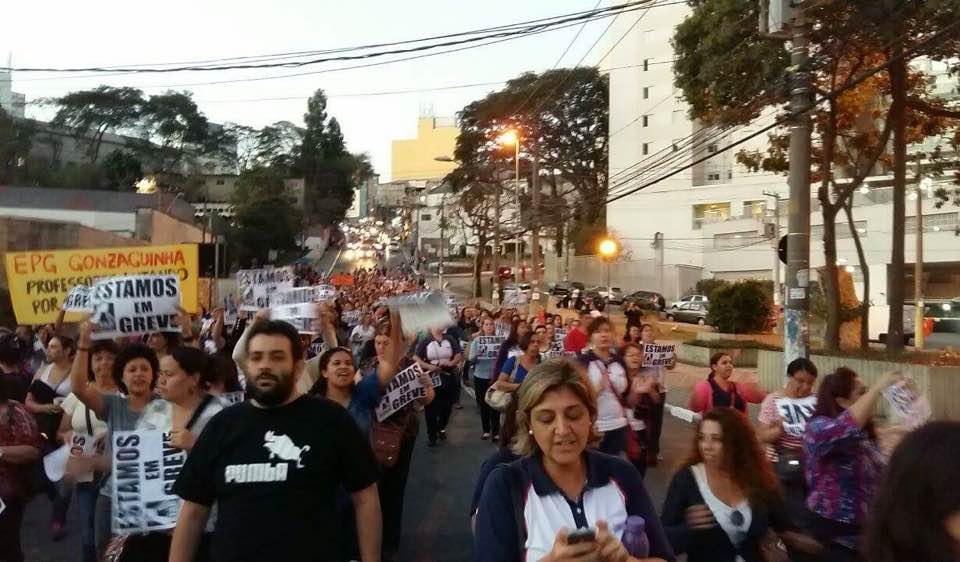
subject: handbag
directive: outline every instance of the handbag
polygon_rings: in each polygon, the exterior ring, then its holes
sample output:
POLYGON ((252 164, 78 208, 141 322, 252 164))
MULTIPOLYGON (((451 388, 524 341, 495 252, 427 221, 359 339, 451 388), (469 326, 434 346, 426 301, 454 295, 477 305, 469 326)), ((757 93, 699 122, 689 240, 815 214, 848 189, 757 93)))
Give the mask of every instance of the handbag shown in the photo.
POLYGON ((375 420, 371 423, 370 436, 371 449, 378 464, 385 468, 392 468, 399 460, 403 440, 406 435, 411 413, 410 408, 404 408, 402 412, 388 418, 382 422, 375 420))
MULTIPOLYGON (((486 391, 484 398, 486 404, 495 410, 503 412, 509 409, 513 399, 513 393, 500 390, 493 384, 486 391)), ((520 357, 517 356, 508 382, 513 383, 520 363, 520 357)))
POLYGON ((778 447, 776 451, 777 455, 777 460, 774 464, 773 468, 779 479, 784 485, 792 485, 805 486, 804 469, 804 459, 802 450, 778 447))

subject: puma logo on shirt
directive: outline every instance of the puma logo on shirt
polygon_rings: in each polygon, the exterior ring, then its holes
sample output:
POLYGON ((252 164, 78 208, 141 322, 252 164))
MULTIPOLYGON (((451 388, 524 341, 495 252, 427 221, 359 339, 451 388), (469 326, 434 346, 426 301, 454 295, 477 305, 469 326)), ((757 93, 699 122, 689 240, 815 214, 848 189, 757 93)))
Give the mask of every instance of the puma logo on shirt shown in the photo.
POLYGON ((269 451, 268 460, 273 461, 276 457, 285 462, 276 464, 269 462, 232 465, 226 466, 224 472, 224 483, 240 483, 286 482, 288 473, 288 462, 296 462, 296 468, 303 468, 302 455, 310 450, 309 444, 299 448, 288 435, 276 434, 272 430, 265 433, 263 447, 269 451))

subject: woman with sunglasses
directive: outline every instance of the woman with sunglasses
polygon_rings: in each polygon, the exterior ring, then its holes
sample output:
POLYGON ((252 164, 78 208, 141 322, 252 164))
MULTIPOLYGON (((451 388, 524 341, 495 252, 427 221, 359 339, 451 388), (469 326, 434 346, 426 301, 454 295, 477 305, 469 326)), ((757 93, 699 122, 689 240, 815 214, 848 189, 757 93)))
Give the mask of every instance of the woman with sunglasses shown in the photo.
POLYGON ((777 529, 784 541, 803 549, 815 548, 815 544, 790 530, 784 511, 776 477, 747 418, 731 407, 719 407, 707 412, 699 423, 690 456, 673 478, 668 489, 661 519, 673 549, 677 554, 686 553, 688 562, 765 562, 770 528, 777 529))

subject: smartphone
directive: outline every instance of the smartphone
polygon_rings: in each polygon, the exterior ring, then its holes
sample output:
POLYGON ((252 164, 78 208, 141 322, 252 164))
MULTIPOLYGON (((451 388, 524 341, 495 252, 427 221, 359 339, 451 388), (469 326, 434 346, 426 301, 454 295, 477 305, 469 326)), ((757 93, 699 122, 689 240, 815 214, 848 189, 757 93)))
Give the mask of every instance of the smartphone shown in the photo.
POLYGON ((588 528, 579 528, 569 533, 567 537, 567 544, 571 545, 590 542, 595 542, 596 538, 596 533, 594 529, 588 528))

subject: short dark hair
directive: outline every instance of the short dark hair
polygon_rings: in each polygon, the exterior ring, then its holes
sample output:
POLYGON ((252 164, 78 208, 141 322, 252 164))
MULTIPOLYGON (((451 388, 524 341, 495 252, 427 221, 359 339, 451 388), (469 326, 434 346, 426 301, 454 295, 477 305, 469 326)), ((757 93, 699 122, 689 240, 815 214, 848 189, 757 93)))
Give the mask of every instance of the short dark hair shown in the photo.
POLYGON ((95 374, 93 371, 93 358, 96 354, 106 352, 112 354, 115 359, 119 352, 119 347, 114 340, 110 339, 92 341, 92 343, 87 357, 88 365, 88 380, 91 382, 95 381, 95 374))
POLYGON ((10 365, 16 365, 23 357, 23 349, 16 335, 12 333, 8 333, 0 336, 0 362, 10 365))
POLYGON ((318 359, 319 377, 311 388, 308 393, 316 396, 326 397, 328 387, 327 380, 324 374, 334 355, 338 353, 346 353, 351 359, 351 363, 353 359, 352 351, 345 347, 334 347, 323 352, 318 359))
POLYGON ((534 332, 529 332, 518 338, 518 344, 517 344, 521 351, 525 352, 536 335, 534 332))
POLYGON ((807 358, 803 357, 799 357, 790 362, 787 367, 787 376, 792 377, 797 373, 801 371, 805 371, 814 377, 814 379, 817 378, 818 374, 817 368, 813 362, 807 358))
POLYGON ((586 333, 591 336, 603 326, 606 325, 612 329, 612 324, 609 319, 603 316, 598 316, 590 321, 586 328, 586 333))
POLYGON ((278 335, 286 337, 289 341, 291 346, 291 353, 295 362, 303 359, 304 351, 297 329, 292 325, 284 321, 276 320, 268 320, 270 321, 261 322, 254 324, 249 333, 246 342, 246 347, 245 351, 249 353, 250 344, 255 336, 260 335, 278 335))
POLYGON ((157 374, 159 367, 159 363, 156 353, 144 344, 131 344, 121 348, 114 362, 113 369, 113 378, 116 385, 124 394, 128 394, 128 390, 123 381, 123 373, 126 366, 129 362, 141 358, 147 360, 151 367, 153 374, 150 385, 151 389, 155 388, 157 381, 157 374))
POLYGON ((205 389, 208 388, 213 378, 211 372, 211 362, 207 354, 199 349, 190 347, 179 346, 170 350, 170 355, 177 363, 183 371, 190 375, 198 375, 201 388, 205 389))

